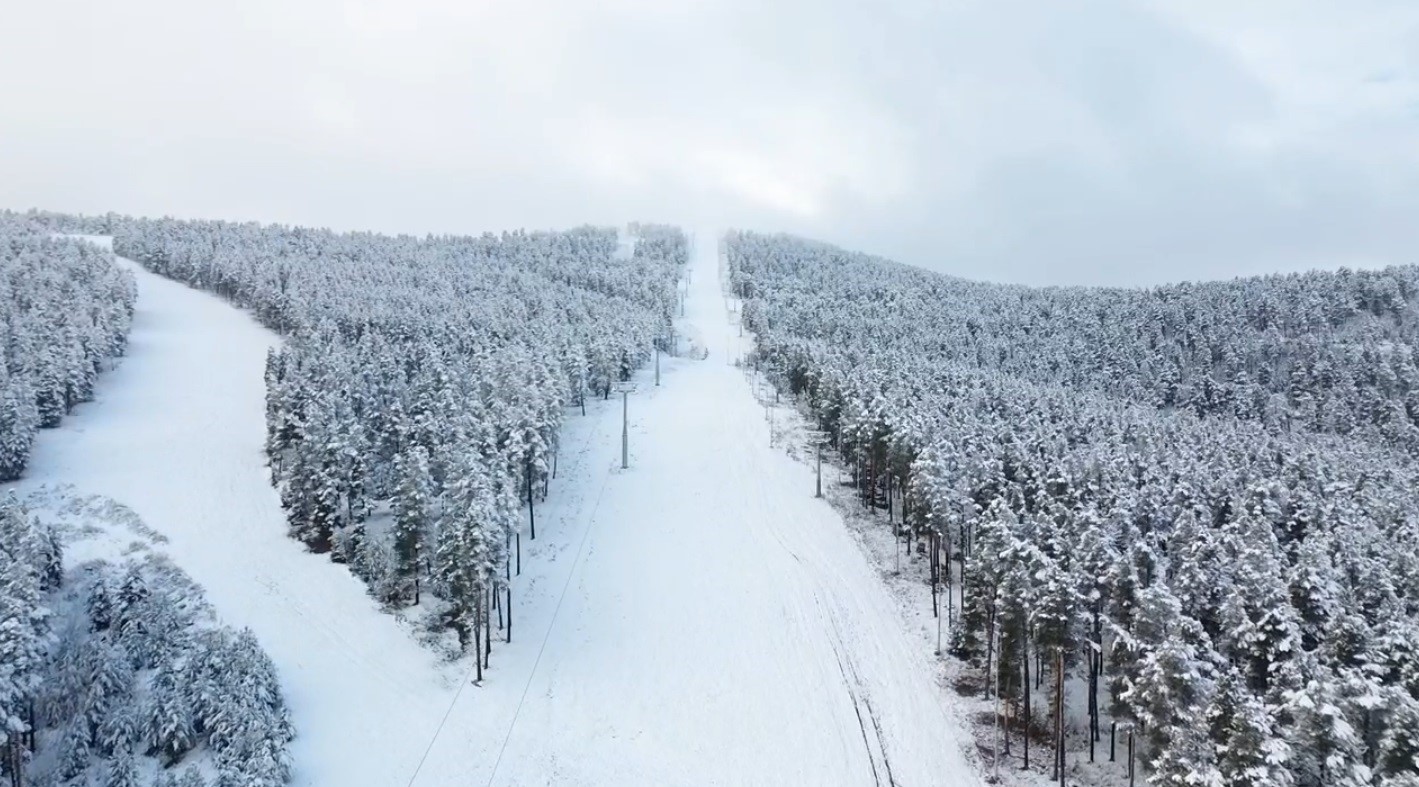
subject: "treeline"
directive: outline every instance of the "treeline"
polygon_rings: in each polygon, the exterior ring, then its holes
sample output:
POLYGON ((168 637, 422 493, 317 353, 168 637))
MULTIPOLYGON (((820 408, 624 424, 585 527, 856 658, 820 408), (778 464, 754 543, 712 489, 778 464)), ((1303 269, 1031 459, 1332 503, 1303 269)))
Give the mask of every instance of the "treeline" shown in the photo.
POLYGON ((646 227, 631 259, 616 259, 616 231, 587 227, 561 232, 514 232, 476 237, 397 237, 251 224, 109 218, 118 252, 159 273, 216 293, 248 309, 288 339, 267 361, 267 451, 294 537, 350 566, 382 601, 393 606, 429 603, 434 618, 456 633, 461 647, 481 650, 480 673, 490 651, 493 616, 510 612, 510 577, 519 567, 523 524, 535 539, 535 510, 555 467, 563 411, 593 395, 608 397, 614 382, 627 379, 668 332, 688 246, 684 234, 672 228, 646 227))
POLYGON ((137 293, 130 275, 117 268, 110 253, 84 241, 53 237, 43 224, 23 215, 0 211, 0 482, 17 480, 24 471, 38 429, 54 427, 77 404, 91 400, 95 381, 107 360, 123 354, 137 293))
POLYGON ((0 771, 8 785, 101 783, 113 787, 152 785, 277 787, 290 779, 288 744, 294 735, 273 665, 250 634, 219 626, 199 587, 164 558, 128 559, 121 566, 94 560, 65 571, 60 534, 29 516, 12 495, 0 501, 0 732, 4 732, 0 771))
POLYGON ((1054 743, 1040 760, 1058 777, 1071 751, 1107 738, 1110 720, 1133 726, 1151 785, 1414 785, 1419 776, 1419 472, 1414 460, 1415 269, 1322 273, 1137 290, 1037 289, 966 282, 788 237, 731 233, 725 249, 746 324, 759 337, 755 360, 785 388, 802 395, 851 468, 865 507, 884 508, 903 538, 929 556, 932 588, 943 587, 942 614, 956 616, 950 648, 980 670, 982 692, 1005 706, 1007 751, 1013 736, 1029 763, 1030 729, 1054 743), (1084 695, 1087 730, 1071 732, 1065 698, 1084 695))
POLYGON ((808 241, 783 237, 741 236, 761 251, 741 258, 736 285, 745 296, 766 296, 750 305, 784 332, 830 342, 844 340, 887 348, 900 339, 912 343, 929 336, 931 356, 939 363, 984 370, 1204 416, 1257 421, 1269 427, 1331 432, 1419 451, 1419 267, 1395 267, 1373 271, 1312 272, 1141 289, 1032 288, 965 281, 808 241), (860 299, 849 312, 820 313, 845 298, 860 299), (793 310, 773 305, 794 302, 793 310))

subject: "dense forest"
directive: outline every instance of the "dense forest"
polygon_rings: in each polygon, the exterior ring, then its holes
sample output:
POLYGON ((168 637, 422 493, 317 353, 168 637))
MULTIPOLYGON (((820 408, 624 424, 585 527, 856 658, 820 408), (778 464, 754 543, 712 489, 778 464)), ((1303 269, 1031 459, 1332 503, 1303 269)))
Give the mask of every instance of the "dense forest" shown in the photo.
POLYGON ((37 430, 56 426, 76 404, 91 400, 96 379, 106 361, 123 354, 136 295, 131 276, 116 267, 111 253, 79 240, 53 237, 44 224, 28 216, 0 211, 0 482, 18 479, 25 469, 37 430))
POLYGON ((0 732, 0 773, 8 784, 83 785, 99 783, 112 787, 172 786, 273 787, 286 783, 291 771, 287 747, 294 734, 273 665, 249 632, 237 632, 218 624, 201 591, 182 571, 160 556, 131 557, 118 564, 96 560, 65 567, 63 533, 31 516, 12 495, 0 499, 0 732))
POLYGON ((1063 765, 1122 724, 1138 737, 1138 758, 1149 784, 1334 787, 1419 785, 1419 288, 1419 268, 1314 273, 1140 289, 1035 289, 964 281, 795 238, 731 232, 724 243, 733 289, 757 345, 754 360, 781 388, 799 395, 850 467, 864 506, 886 512, 900 536, 922 553, 939 613, 954 618, 950 649, 977 670, 979 691, 997 702, 1017 762, 1029 767, 1031 737, 1054 741, 1034 762, 1062 780, 1063 765), (1066 706, 1066 697, 1084 697, 1084 714, 1066 706))
POLYGON ((268 359, 268 450, 273 481, 281 493, 293 537, 351 567, 388 606, 425 605, 435 625, 455 632, 460 648, 480 651, 479 676, 491 649, 493 619, 510 610, 510 577, 520 569, 522 533, 535 538, 535 508, 554 472, 563 412, 594 395, 605 397, 668 340, 677 297, 676 282, 688 258, 687 238, 677 228, 641 226, 633 249, 621 249, 616 230, 586 227, 560 232, 514 232, 476 237, 397 237, 251 224, 108 218, 98 220, 114 235, 115 250, 156 272, 230 299, 287 339, 268 359))

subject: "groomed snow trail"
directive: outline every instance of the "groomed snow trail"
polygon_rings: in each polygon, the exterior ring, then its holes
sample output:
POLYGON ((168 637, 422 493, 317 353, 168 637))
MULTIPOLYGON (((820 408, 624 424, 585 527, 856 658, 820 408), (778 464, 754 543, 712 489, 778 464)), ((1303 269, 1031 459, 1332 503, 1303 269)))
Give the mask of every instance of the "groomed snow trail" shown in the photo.
POLYGON ((468 663, 442 664, 394 617, 379 611, 356 578, 290 539, 264 464, 264 358, 278 338, 223 301, 126 264, 139 280, 139 299, 127 357, 100 381, 96 399, 41 436, 21 491, 45 484, 73 484, 79 494, 103 494, 128 506, 171 541, 165 550, 199 582, 228 624, 251 627, 277 665, 300 734, 292 749, 298 785, 377 787, 480 785, 978 785, 960 750, 964 735, 949 716, 921 640, 907 631, 892 598, 831 506, 813 498, 812 470, 769 446, 768 426, 743 373, 726 361, 749 345, 726 320, 714 235, 700 237, 683 331, 710 349, 708 360, 666 360, 660 389, 647 369, 631 399, 631 469, 619 470, 621 403, 593 401, 586 416, 567 410, 558 477, 537 513, 538 541, 523 536, 523 574, 514 580, 514 637, 494 647, 491 670, 480 687, 463 682, 468 663))
POLYGON ((749 344, 728 323, 718 276, 717 238, 712 234, 699 238, 683 330, 708 348, 708 359, 667 361, 662 388, 645 372, 630 400, 631 469, 620 471, 616 425, 589 455, 587 507, 569 542, 566 592, 532 641, 522 640, 516 668, 493 675, 484 691, 516 702, 479 706, 466 693, 449 718, 456 735, 442 734, 425 768, 430 784, 779 785, 972 785, 980 782, 960 752, 965 736, 943 707, 944 696, 918 636, 908 632, 889 593, 833 509, 814 495, 811 469, 769 446, 769 427, 743 372, 726 362, 749 344), (497 771, 459 772, 462 750, 489 746, 497 771))
POLYGON ((292 747, 297 785, 393 785, 405 782, 453 691, 445 669, 391 616, 380 612, 359 581, 323 556, 310 555, 286 535, 285 519, 264 465, 264 358, 278 338, 226 302, 147 272, 132 262, 120 260, 137 278, 139 295, 128 351, 115 370, 101 375, 94 402, 80 406, 58 429, 42 432, 20 492, 46 484, 72 484, 79 494, 101 494, 127 505, 170 542, 162 549, 207 590, 209 599, 227 624, 250 627, 276 663, 299 734, 292 747))

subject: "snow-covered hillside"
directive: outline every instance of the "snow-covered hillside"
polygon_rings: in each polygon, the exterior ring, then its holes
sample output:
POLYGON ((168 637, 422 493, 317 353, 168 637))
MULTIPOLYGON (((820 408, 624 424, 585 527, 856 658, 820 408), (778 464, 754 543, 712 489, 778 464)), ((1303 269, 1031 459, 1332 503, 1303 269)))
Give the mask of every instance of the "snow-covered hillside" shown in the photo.
POLYGON ((367 596, 363 585, 340 567, 309 555, 286 535, 285 519, 263 463, 264 407, 263 364, 274 336, 222 301, 123 262, 137 277, 139 296, 127 355, 116 370, 101 378, 94 403, 83 405, 58 429, 41 434, 22 488, 71 483, 79 493, 105 495, 131 508, 149 526, 169 539, 166 552, 203 587, 223 620, 237 627, 249 626, 277 664, 299 736, 292 747, 297 784, 394 784, 413 768, 412 746, 390 745, 393 738, 422 735, 451 692, 433 658, 367 596))
POLYGON ((524 541, 523 575, 514 579, 514 630, 481 686, 467 683, 467 664, 442 664, 397 618, 381 612, 348 570, 309 553, 290 537, 262 458, 265 353, 277 338, 222 301, 133 267, 140 291, 127 359, 100 383, 97 400, 39 440, 25 484, 64 483, 120 501, 170 540, 166 551, 201 584, 226 622, 251 628, 278 666, 299 735, 293 747, 297 784, 347 785, 586 784, 971 784, 976 782, 917 638, 907 633, 894 603, 831 507, 812 497, 811 471, 769 446, 769 428, 742 372, 725 362, 745 343, 727 328, 712 234, 699 247, 682 331, 710 351, 707 360, 665 359, 661 388, 647 369, 630 399, 631 468, 620 470, 620 403, 613 399, 567 417, 558 485, 538 512, 538 541, 524 541))
POLYGON ((728 325, 717 273, 715 234, 700 236, 682 333, 697 335, 709 351, 708 359, 666 361, 661 388, 645 373, 630 400, 630 470, 621 471, 615 425, 596 436, 579 472, 586 487, 577 514, 553 536, 564 543, 551 592, 557 599, 550 618, 523 613, 533 636, 502 655, 488 686, 465 694, 449 723, 473 735, 443 734, 424 768, 430 784, 972 784, 977 780, 960 752, 958 727, 948 716, 918 640, 906 632, 894 603, 831 507, 814 497, 811 471, 769 446, 769 427, 743 373, 726 362, 742 341, 728 325), (460 770, 466 748, 492 742, 496 774, 482 760, 475 775, 460 770))

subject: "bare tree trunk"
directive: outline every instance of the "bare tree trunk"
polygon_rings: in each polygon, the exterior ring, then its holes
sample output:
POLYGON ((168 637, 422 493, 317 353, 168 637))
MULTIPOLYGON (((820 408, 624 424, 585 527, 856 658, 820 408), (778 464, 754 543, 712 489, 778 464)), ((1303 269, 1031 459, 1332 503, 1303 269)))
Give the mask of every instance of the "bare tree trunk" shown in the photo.
POLYGON ((1054 653, 1054 695, 1050 703, 1050 715, 1054 717, 1054 728, 1051 740, 1054 757, 1050 772, 1050 781, 1056 781, 1064 777, 1064 771, 1060 767, 1064 760, 1064 721, 1063 717, 1064 703, 1064 683, 1063 679, 1064 657, 1063 648, 1055 648, 1054 653))
POLYGON ((6 737, 4 752, 4 760, 5 770, 9 774, 11 787, 22 787, 20 768, 19 739, 21 733, 13 732, 6 737))
POLYGON ((939 585, 939 551, 938 547, 939 539, 937 532, 933 531, 929 534, 930 552, 929 572, 931 583, 931 600, 934 618, 939 618, 940 614, 938 589, 939 585))
POLYGON ((893 503, 893 474, 888 471, 886 485, 887 511, 889 522, 893 517, 894 512, 893 503))
POLYGON ((481 626, 479 621, 480 615, 479 610, 481 607, 481 599, 475 599, 473 627, 474 631, 475 648, 474 650, 476 673, 476 680, 479 684, 483 679, 482 646, 481 639, 481 626))
POLYGON ((985 666, 987 679, 985 683, 985 697, 989 699, 991 681, 990 679, 994 653, 995 641, 995 611, 993 607, 989 611, 987 617, 987 657, 985 666))
POLYGON ((1022 640, 1022 659, 1024 706, 1024 734, 1023 769, 1028 770, 1030 766, 1029 749, 1032 721, 1032 711, 1030 665, 1028 642, 1028 636, 1022 640))
POLYGON ((1065 737, 1066 726, 1064 716, 1065 705, 1064 692, 1064 650, 1062 646, 1056 650, 1056 697, 1055 708, 1057 735, 1055 766, 1058 783, 1063 787, 1065 779, 1065 766, 1066 762, 1065 737))
POLYGON ((485 603, 485 629, 483 659, 484 668, 488 668, 491 651, 492 632, 491 631, 491 613, 487 608, 491 603, 492 596, 495 595, 495 590, 488 593, 487 605, 485 603))
POLYGON ((527 500, 529 508, 530 534, 532 540, 535 540, 535 510, 533 496, 532 461, 529 453, 526 462, 527 492, 527 500))
POLYGON ((1094 651, 1091 646, 1089 657, 1089 691, 1088 710, 1090 721, 1089 739, 1090 743, 1090 763, 1095 762, 1095 744, 1099 740, 1098 723, 1098 674, 1096 668, 1097 662, 1094 651))

